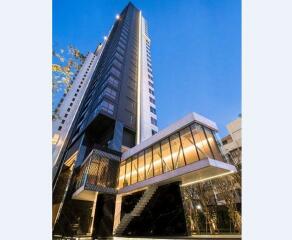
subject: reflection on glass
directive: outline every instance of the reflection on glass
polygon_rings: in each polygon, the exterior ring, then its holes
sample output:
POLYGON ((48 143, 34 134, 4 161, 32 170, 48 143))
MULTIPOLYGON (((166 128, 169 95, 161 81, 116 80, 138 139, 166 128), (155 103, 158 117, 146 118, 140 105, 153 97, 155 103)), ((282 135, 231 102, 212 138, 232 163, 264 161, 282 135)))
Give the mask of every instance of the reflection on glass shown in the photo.
POLYGON ((159 144, 155 144, 153 147, 153 159, 154 171, 154 175, 156 176, 161 174, 162 172, 161 159, 161 155, 160 146, 159 144))
POLYGON ((153 177, 153 172, 154 168, 153 170, 152 154, 152 148, 148 148, 145 152, 145 161, 146 175, 146 179, 153 177))
POLYGON ((119 181, 118 188, 122 188, 123 186, 124 179, 125 175, 125 168, 126 170, 125 163, 127 162, 123 161, 120 166, 119 181))
POLYGON ((130 157, 127 161, 126 166, 126 172, 124 186, 126 186, 130 185, 131 168, 131 159, 130 157))
POLYGON ((171 157, 170 147, 168 139, 166 139, 161 142, 162 157, 162 161, 163 171, 164 173, 169 171, 173 170, 172 155, 171 157))
POLYGON ((145 167, 144 158, 144 154, 143 150, 140 154, 139 152, 138 163, 139 161, 138 168, 138 181, 141 181, 145 179, 145 167))
POLYGON ((207 139, 205 137, 202 126, 199 125, 195 123, 191 127, 192 131, 195 141, 196 146, 199 154, 200 159, 204 159, 208 157, 209 158, 213 158, 212 155, 211 151, 208 145, 207 139))
POLYGON ((207 138, 209 142, 209 146, 210 145, 215 158, 217 160, 223 161, 222 156, 219 149, 214 137, 211 131, 212 130, 210 130, 206 128, 204 128, 207 138))
POLYGON ((137 156, 135 155, 132 159, 132 167, 131 180, 131 184, 133 184, 137 182, 137 172, 138 168, 137 163, 137 156))
POLYGON ((178 132, 170 137, 170 140, 172 155, 174 165, 174 169, 181 167, 185 165, 183 153, 182 148, 179 137, 179 136, 178 132))
POLYGON ((186 164, 189 164, 199 160, 196 149, 191 132, 189 127, 186 128, 180 131, 180 134, 183 147, 184 154, 186 162, 186 164))

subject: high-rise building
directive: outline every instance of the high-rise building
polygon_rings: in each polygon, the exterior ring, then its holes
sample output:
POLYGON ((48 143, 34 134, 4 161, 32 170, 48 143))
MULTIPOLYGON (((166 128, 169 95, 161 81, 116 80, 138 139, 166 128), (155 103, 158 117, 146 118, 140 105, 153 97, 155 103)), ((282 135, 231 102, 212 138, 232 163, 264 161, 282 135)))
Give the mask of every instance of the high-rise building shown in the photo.
MULTIPOLYGON (((133 4, 129 3, 116 19, 103 44, 99 46, 94 54, 89 54, 76 83, 68 92, 60 111, 62 118, 71 102, 71 98, 79 88, 79 82, 83 75, 83 70, 88 71, 88 77, 77 102, 71 112, 70 120, 60 125, 61 120, 56 121, 53 139, 60 139, 53 148, 54 171, 53 188, 53 237, 63 236, 76 237, 93 237, 119 235, 145 236, 150 235, 193 235, 193 226, 187 221, 192 217, 189 212, 186 193, 190 186, 236 173, 235 167, 227 162, 221 151, 216 133, 218 129, 214 122, 196 113, 191 113, 163 130, 158 131, 154 91, 154 84, 151 64, 150 41, 147 23, 142 14, 133 4)), ((208 214, 202 214, 201 221, 211 221, 208 214)))
POLYGON ((61 156, 65 149, 69 134, 69 132, 72 128, 72 125, 75 118, 81 102, 83 98, 93 73, 97 64, 102 51, 104 45, 99 45, 95 52, 96 53, 89 53, 86 58, 81 67, 75 74, 74 79, 70 88, 68 92, 64 94, 55 110, 55 116, 52 122, 52 148, 53 170, 53 179, 55 176, 56 172, 59 167, 61 156))

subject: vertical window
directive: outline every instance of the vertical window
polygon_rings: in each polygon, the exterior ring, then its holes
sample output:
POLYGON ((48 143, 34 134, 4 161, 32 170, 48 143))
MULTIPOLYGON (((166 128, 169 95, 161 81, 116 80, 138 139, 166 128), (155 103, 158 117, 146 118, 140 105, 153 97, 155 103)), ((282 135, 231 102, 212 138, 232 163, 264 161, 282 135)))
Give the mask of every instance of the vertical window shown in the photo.
POLYGON ((155 126, 157 126, 157 120, 155 118, 151 117, 151 123, 155 126))
POLYGON ((210 149, 206 138, 205 137, 202 126, 199 125, 195 123, 191 127, 192 132, 194 137, 195 142, 198 152, 200 159, 204 159, 208 157, 208 158, 212 158, 212 154, 210 149))
POLYGON ((155 100, 153 98, 149 97, 150 102, 154 104, 155 104, 155 100))
POLYGON ((150 107, 150 111, 154 114, 156 114, 156 109, 151 106, 150 107))
POLYGON ((152 148, 148 148, 145 152, 145 161, 146 175, 146 179, 153 177, 153 169, 152 154, 152 148))
POLYGON ((118 187, 121 188, 124 186, 124 182, 125 174, 126 166, 125 168, 126 161, 123 161, 120 166, 119 178, 119 182, 118 187))
POLYGON ((197 152, 193 139, 191 132, 189 127, 186 128, 180 131, 180 134, 183 147, 184 154, 186 162, 186 164, 189 164, 199 160, 197 153, 197 152))
POLYGON ((179 134, 177 133, 170 137, 170 142, 172 154, 172 156, 174 164, 174 169, 181 167, 185 165, 184 157, 182 147, 180 141, 179 134))
POLYGON ((126 173, 125 177, 124 186, 126 186, 130 185, 131 168, 131 158, 129 158, 126 162, 126 173))
POLYGON ((131 184, 133 184, 137 182, 137 172, 138 168, 137 155, 135 155, 132 159, 132 167, 131 180, 131 184))
POLYGON ((215 158, 217 160, 223 161, 222 156, 216 141, 215 140, 215 139, 211 131, 212 130, 210 130, 206 128, 204 128, 207 138, 208 141, 215 158))
POLYGON ((139 163, 138 166, 138 181, 142 181, 145 180, 145 169, 144 156, 144 152, 140 152, 142 153, 139 153, 138 162, 139 163))
POLYGON ((156 176, 161 174, 162 173, 161 158, 161 153, 160 146, 159 144, 155 144, 153 147, 153 159, 154 171, 154 175, 156 176))
POLYGON ((172 157, 170 150, 169 140, 167 139, 166 139, 161 142, 162 159, 163 173, 173 170, 173 166, 172 157))

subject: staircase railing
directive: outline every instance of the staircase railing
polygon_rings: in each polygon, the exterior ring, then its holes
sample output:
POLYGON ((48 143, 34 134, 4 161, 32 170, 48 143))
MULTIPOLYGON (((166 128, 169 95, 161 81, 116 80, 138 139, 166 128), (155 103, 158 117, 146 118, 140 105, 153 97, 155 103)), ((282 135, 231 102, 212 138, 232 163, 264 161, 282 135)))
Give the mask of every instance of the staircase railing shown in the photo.
POLYGON ((114 231, 114 235, 120 235, 122 234, 133 219, 134 218, 140 216, 142 212, 156 191, 158 187, 159 186, 153 185, 152 185, 148 187, 139 200, 133 209, 130 213, 126 213, 119 224, 114 231))

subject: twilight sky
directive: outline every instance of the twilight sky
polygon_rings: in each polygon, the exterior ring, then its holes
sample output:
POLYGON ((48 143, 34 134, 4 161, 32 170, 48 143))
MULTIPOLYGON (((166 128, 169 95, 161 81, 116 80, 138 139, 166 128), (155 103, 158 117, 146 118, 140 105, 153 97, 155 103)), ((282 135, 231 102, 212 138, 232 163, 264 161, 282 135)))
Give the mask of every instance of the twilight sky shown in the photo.
MULTIPOLYGON (((151 41, 152 65, 154 78, 156 102, 159 128, 162 129, 190 112, 196 112, 216 122, 219 128, 220 137, 227 135, 226 124, 235 119, 241 111, 241 0, 133 0, 132 3, 141 10, 143 15, 148 22, 151 41)), ((104 35, 107 35, 116 15, 127 5, 128 1, 124 0, 53 0, 53 44, 56 49, 64 48, 71 43, 83 52, 94 51, 98 43, 102 41, 104 35)))

